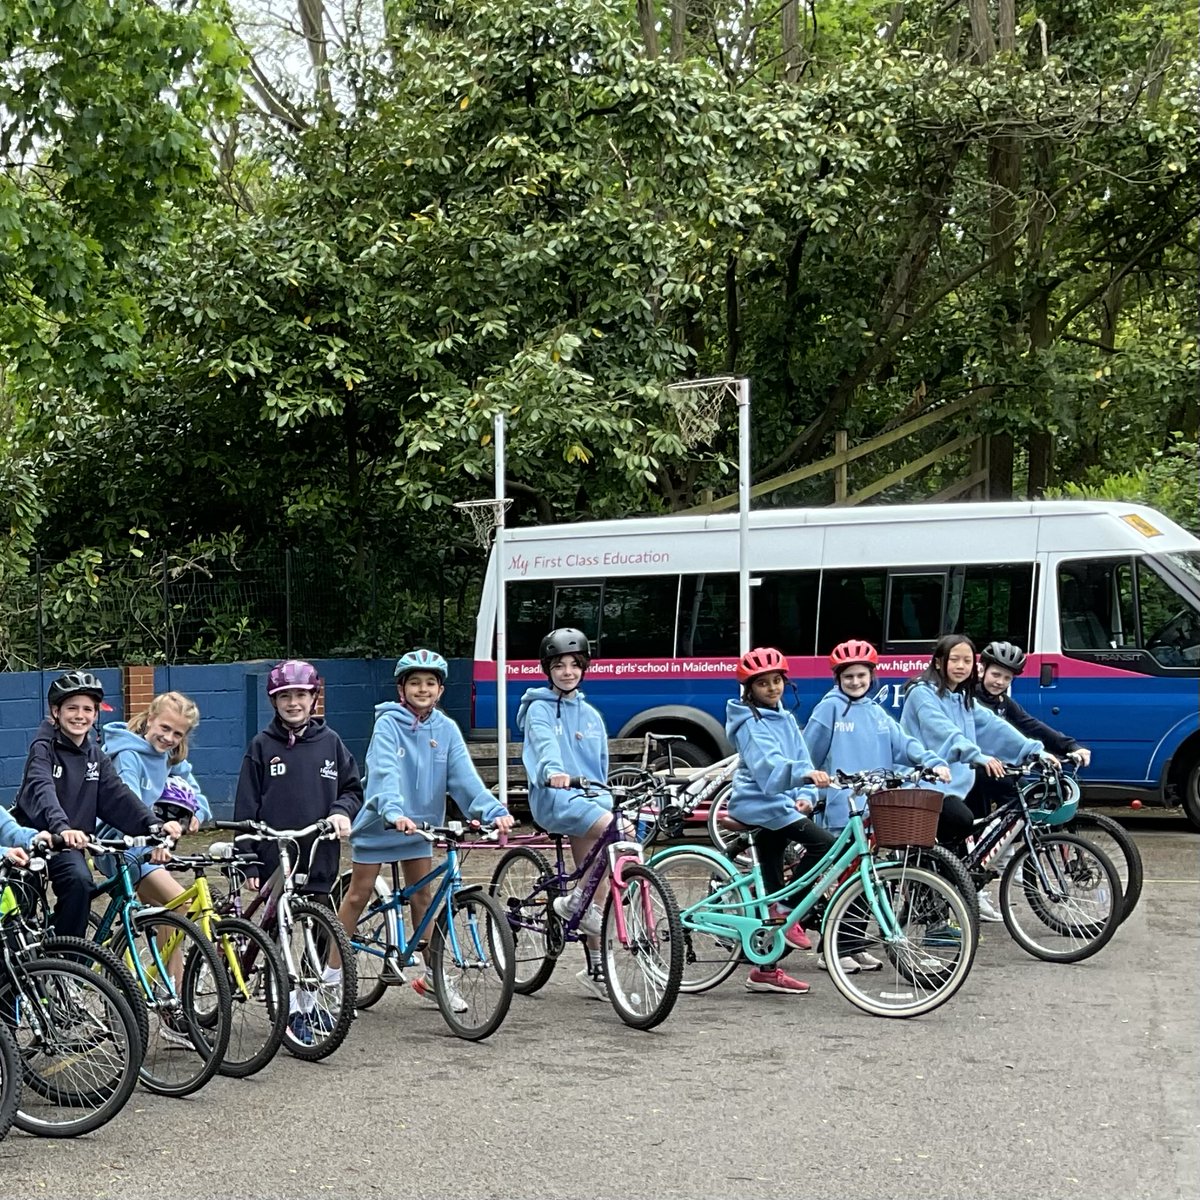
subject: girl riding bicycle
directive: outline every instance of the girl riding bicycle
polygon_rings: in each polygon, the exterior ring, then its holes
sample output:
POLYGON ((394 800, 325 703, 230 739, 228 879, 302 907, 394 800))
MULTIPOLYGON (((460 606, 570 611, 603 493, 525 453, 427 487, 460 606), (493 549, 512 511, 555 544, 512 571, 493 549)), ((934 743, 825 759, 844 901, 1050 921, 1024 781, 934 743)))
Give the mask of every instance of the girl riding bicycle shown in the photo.
MULTIPOLYGON (((458 725, 436 707, 444 693, 448 667, 442 655, 420 648, 400 657, 394 671, 398 700, 379 704, 367 756, 366 799, 351 828, 352 873, 338 916, 350 937, 354 935, 359 917, 371 896, 382 864, 400 861, 407 887, 417 883, 434 868, 428 840, 413 833, 419 824, 444 825, 447 793, 468 818, 494 824, 504 832, 514 824, 505 804, 492 795, 475 770, 458 725)), ((413 928, 420 924, 432 898, 428 886, 411 895, 413 928)), ((425 973, 412 984, 417 993, 436 1005, 431 968, 426 963, 425 973)), ((467 1008, 461 998, 451 996, 452 1003, 467 1008)))
MULTIPOLYGON (((728 807, 730 818, 758 830, 756 841, 765 889, 772 894, 784 887, 784 855, 789 842, 798 842, 818 857, 834 844, 836 838, 809 818, 820 787, 827 787, 831 780, 825 771, 814 768, 794 715, 781 704, 789 664, 781 652, 773 648, 756 648, 741 656, 735 672, 742 689, 741 698, 727 703, 726 734, 740 756, 728 807)), ((787 975, 780 966, 769 970, 756 967, 751 970, 745 984, 747 990, 801 995, 810 991, 808 983, 787 975)), ((787 941, 798 949, 812 948, 800 925, 794 923, 784 934, 787 941)), ((770 915, 783 920, 790 910, 773 903, 770 915)))
MULTIPOLYGON (((892 716, 871 698, 879 656, 874 646, 864 640, 851 640, 835 646, 828 659, 836 683, 818 703, 805 726, 803 736, 814 763, 831 775, 839 770, 849 773, 886 768, 928 767, 935 770, 942 782, 949 782, 951 774, 945 761, 902 730, 892 716)), ((835 836, 843 830, 850 820, 850 788, 831 787, 824 789, 824 810, 814 818, 835 836)), ((852 955, 841 964, 848 973, 881 969, 882 961, 864 951, 852 955)))
MULTIPOLYGON (((548 832, 568 836, 577 868, 613 820, 611 793, 591 787, 587 796, 571 786, 572 777, 595 781, 606 781, 608 770, 608 737, 602 715, 587 702, 579 689, 591 660, 590 644, 581 630, 561 627, 548 633, 540 644, 539 659, 551 686, 527 689, 520 703, 515 723, 524 736, 522 758, 528 777, 530 807, 535 823, 548 832)), ((608 891, 608 877, 604 877, 578 927, 585 936, 586 967, 576 976, 587 995, 600 1000, 608 1000, 598 945, 602 907, 608 891)), ((570 895, 555 898, 554 909, 565 919, 575 914, 583 900, 582 879, 570 895)))

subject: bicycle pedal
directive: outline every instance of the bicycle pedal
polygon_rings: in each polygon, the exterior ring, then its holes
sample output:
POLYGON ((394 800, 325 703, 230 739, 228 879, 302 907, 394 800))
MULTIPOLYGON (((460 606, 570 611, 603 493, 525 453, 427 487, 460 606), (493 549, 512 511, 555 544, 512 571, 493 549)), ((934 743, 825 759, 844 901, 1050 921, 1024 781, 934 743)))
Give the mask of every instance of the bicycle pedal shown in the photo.
POLYGON ((392 969, 385 968, 380 974, 378 978, 379 982, 386 985, 391 986, 404 985, 407 981, 403 973, 392 969))

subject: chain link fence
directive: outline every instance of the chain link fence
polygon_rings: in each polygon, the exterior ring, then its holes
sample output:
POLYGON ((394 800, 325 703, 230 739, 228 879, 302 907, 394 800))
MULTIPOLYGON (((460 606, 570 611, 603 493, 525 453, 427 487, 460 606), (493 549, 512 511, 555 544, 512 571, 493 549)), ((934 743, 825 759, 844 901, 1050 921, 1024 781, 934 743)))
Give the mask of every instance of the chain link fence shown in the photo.
POLYGON ((54 560, 34 554, 23 571, 0 573, 0 669, 43 670, 76 665, 102 667, 136 663, 226 662, 294 656, 314 658, 392 656, 416 645, 428 646, 450 657, 472 654, 475 616, 486 560, 468 551, 449 551, 439 561, 423 561, 419 569, 399 555, 354 555, 318 547, 240 550, 192 547, 178 553, 143 554, 110 563, 93 550, 54 560))

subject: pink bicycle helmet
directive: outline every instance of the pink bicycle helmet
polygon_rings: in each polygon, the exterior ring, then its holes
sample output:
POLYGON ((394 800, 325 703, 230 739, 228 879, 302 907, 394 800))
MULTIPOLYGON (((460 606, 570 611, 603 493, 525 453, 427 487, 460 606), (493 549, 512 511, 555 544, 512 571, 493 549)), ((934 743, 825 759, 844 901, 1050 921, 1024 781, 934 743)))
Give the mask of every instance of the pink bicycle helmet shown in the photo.
POLYGON ((288 689, 302 689, 314 692, 319 692, 322 682, 315 668, 308 662, 301 660, 288 660, 278 664, 270 670, 267 681, 267 695, 271 696, 288 689))

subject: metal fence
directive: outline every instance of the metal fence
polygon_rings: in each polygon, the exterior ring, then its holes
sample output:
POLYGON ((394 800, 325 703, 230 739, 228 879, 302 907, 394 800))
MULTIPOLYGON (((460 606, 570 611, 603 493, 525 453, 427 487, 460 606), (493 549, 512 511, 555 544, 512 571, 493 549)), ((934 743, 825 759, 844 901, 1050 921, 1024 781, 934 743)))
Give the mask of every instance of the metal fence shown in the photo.
POLYGON ((33 554, 25 571, 0 576, 0 668, 12 670, 43 670, 67 665, 116 666, 128 663, 218 662, 290 656, 319 658, 388 656, 415 645, 429 646, 451 657, 472 652, 475 614, 485 567, 483 557, 450 550, 442 559, 416 567, 401 554, 357 555, 314 547, 215 552, 211 548, 105 562, 94 551, 54 560, 33 554))

